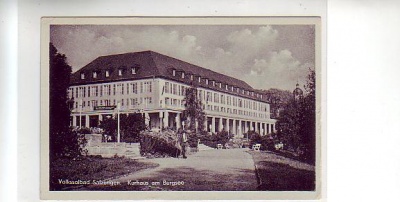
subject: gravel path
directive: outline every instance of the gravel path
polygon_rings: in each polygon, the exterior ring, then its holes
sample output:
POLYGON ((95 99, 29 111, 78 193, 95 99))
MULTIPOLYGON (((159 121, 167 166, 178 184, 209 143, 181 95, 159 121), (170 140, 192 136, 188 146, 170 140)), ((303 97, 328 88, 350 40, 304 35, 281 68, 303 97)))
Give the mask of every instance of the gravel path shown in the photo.
POLYGON ((226 149, 218 150, 213 150, 201 151, 187 157, 187 159, 167 158, 145 159, 140 161, 157 163, 161 166, 155 168, 143 170, 132 174, 115 179, 115 181, 119 181, 122 185, 104 189, 96 186, 86 187, 85 190, 142 190, 146 191, 150 190, 203 191, 242 191, 257 190, 257 181, 254 164, 251 154, 245 152, 249 149, 226 149), (145 186, 132 183, 133 182, 149 182, 145 186), (159 186, 151 182, 160 182, 159 186))

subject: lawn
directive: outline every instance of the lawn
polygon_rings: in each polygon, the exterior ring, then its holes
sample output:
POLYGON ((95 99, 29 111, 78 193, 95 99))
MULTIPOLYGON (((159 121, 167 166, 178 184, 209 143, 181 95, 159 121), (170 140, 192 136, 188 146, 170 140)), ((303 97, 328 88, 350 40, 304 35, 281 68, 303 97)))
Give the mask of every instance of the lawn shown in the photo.
POLYGON ((254 170, 240 170, 238 175, 218 173, 207 170, 201 170, 190 168, 166 168, 158 172, 158 174, 154 176, 134 179, 140 182, 148 182, 148 185, 144 186, 140 185, 130 185, 125 182, 120 185, 114 186, 93 186, 85 187, 83 190, 122 191, 256 191, 256 184, 248 184, 254 180, 254 170), (184 184, 173 185, 164 182, 179 182, 180 180, 184 184), (152 182, 160 182, 156 185, 152 184, 152 182))
POLYGON ((81 158, 74 160, 73 159, 61 158, 55 160, 51 162, 50 169, 50 190, 54 191, 63 190, 67 190, 81 186, 84 186, 82 182, 80 185, 72 184, 66 184, 60 183, 60 180, 64 181, 67 180, 72 181, 76 181, 80 180, 81 182, 97 180, 103 180, 112 179, 116 177, 148 168, 153 168, 159 166, 154 163, 140 162, 130 159, 120 157, 112 158, 90 157, 81 157, 81 158))
POLYGON ((295 160, 278 155, 270 152, 262 151, 258 152, 254 151, 250 151, 253 157, 257 170, 258 179, 259 185, 258 190, 281 191, 311 191, 315 190, 315 169, 313 165, 308 164, 295 160))

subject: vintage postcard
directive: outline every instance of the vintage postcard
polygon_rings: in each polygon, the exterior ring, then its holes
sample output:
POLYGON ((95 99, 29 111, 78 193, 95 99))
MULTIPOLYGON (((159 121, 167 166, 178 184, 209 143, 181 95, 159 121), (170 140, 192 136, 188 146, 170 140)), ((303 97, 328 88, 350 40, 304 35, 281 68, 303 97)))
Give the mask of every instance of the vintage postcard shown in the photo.
POLYGON ((321 19, 317 17, 157 17, 79 18, 43 17, 42 22, 41 45, 41 199, 179 199, 183 200, 202 199, 319 199, 321 195, 321 92, 321 19))

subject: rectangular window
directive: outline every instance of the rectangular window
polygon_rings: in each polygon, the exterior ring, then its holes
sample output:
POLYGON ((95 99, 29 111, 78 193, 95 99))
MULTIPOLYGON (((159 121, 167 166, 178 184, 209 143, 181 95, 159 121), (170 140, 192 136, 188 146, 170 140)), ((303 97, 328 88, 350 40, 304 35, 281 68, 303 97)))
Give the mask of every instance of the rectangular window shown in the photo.
POLYGON ((90 85, 88 88, 88 97, 90 97, 91 93, 90 89, 91 89, 90 85))
POLYGON ((85 74, 83 73, 79 74, 81 75, 81 79, 85 79, 85 74))
POLYGON ((172 94, 177 95, 177 84, 173 84, 173 90, 172 94))
POLYGON ((144 91, 144 89, 143 82, 140 82, 140 93, 143 93, 144 91))
POLYGON ((132 74, 136 74, 136 68, 132 68, 131 70, 132 74))
POLYGON ((219 103, 219 97, 217 93, 214 93, 214 101, 215 103, 219 103))
POLYGON ((165 93, 169 93, 170 92, 169 87, 169 82, 165 82, 165 88, 164 89, 165 93))
POLYGON ((93 72, 93 78, 97 78, 97 72, 93 72))
POLYGON ((117 85, 113 84, 113 95, 116 95, 116 86, 117 85))
POLYGON ((118 70, 118 75, 121 76, 122 76, 123 70, 121 69, 118 70))
POLYGON ((153 92, 152 91, 152 82, 149 82, 149 93, 153 92))
POLYGON ((109 74, 109 70, 106 70, 105 73, 105 77, 109 77, 110 75, 109 74))
POLYGON ((124 93, 124 88, 125 84, 123 82, 121 88, 122 88, 121 90, 122 96, 124 93))
POLYGON ((185 87, 183 86, 181 86, 180 92, 181 90, 180 94, 183 96, 185 96, 185 87))

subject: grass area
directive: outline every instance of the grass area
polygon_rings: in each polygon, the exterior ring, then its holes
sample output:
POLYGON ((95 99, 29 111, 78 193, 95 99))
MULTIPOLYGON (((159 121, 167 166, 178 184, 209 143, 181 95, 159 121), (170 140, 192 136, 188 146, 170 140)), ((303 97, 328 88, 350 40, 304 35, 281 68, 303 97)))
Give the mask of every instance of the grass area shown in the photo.
POLYGON ((255 163, 257 167, 257 171, 259 183, 258 190, 283 191, 311 191, 315 190, 315 169, 313 165, 308 164, 288 158, 275 154, 268 152, 263 151, 259 152, 251 151, 252 156, 255 163))
POLYGON ((81 158, 74 160, 73 159, 61 158, 55 160, 51 162, 50 169, 50 190, 55 191, 60 190, 64 190, 72 187, 76 187, 76 184, 66 184, 60 183, 60 180, 64 180, 75 181, 79 180, 84 181, 102 180, 111 179, 116 177, 148 168, 153 168, 158 166, 157 164, 140 162, 135 160, 120 157, 112 158, 90 157, 81 157, 81 158))
POLYGON ((256 191, 257 185, 248 182, 255 181, 254 176, 254 170, 241 170, 238 175, 218 173, 207 170, 202 170, 180 167, 182 168, 166 168, 161 170, 155 175, 143 178, 136 179, 133 181, 144 182, 148 182, 148 185, 133 185, 126 182, 116 186, 93 186, 87 187, 83 190, 121 191, 256 191), (178 184, 174 185, 163 182, 182 182, 185 184, 178 184), (152 184, 152 182, 158 182, 161 184, 152 184))

